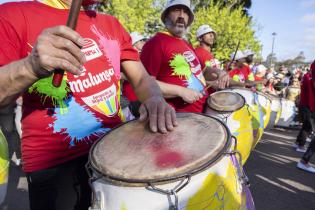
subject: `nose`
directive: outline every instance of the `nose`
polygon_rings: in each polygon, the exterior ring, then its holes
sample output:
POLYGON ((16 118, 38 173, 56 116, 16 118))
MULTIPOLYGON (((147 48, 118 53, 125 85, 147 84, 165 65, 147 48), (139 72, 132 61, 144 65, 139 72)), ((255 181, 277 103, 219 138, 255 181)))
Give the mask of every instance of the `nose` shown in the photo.
POLYGON ((180 9, 179 11, 179 15, 180 17, 184 17, 185 11, 184 9, 180 9))

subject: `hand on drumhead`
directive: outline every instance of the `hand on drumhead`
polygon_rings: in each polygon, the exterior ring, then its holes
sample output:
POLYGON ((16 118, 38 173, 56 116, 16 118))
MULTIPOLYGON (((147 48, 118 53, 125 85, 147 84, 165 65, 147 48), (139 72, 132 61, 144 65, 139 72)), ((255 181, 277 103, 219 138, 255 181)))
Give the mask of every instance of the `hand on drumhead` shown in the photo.
POLYGON ((140 121, 143 121, 147 119, 149 120, 149 126, 152 132, 156 132, 167 133, 168 131, 172 131, 178 124, 177 125, 175 110, 168 104, 166 102, 163 97, 151 97, 143 102, 139 109, 140 117, 140 121))
POLYGON ((65 26, 57 26, 55 27, 46 29, 41 33, 37 39, 36 43, 33 47, 32 51, 27 60, 29 63, 30 69, 39 78, 48 76, 52 74, 55 69, 61 69, 69 72, 76 75, 80 75, 82 70, 83 63, 85 62, 85 56, 79 47, 83 47, 84 43, 83 39, 78 33, 71 29, 65 26))
POLYGON ((203 94, 195 90, 188 88, 182 87, 178 94, 186 103, 190 103, 190 104, 195 102, 202 98, 203 96, 203 94))
POLYGON ((221 76, 218 78, 218 88, 223 89, 228 86, 229 86, 229 84, 230 78, 228 74, 225 74, 221 76))

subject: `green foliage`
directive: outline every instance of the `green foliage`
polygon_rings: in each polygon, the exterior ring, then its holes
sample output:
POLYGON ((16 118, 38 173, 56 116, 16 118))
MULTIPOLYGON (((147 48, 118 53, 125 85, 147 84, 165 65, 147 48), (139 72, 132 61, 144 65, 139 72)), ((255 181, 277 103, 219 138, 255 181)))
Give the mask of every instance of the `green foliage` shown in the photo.
POLYGON ((136 31, 143 34, 153 34, 158 31, 161 26, 160 19, 159 21, 162 7, 164 1, 148 0, 111 0, 100 9, 107 13, 108 13, 116 17, 129 32, 136 31))
POLYGON ((242 7, 240 7, 231 11, 228 7, 224 7, 220 4, 211 4, 207 7, 201 8, 195 13, 195 20, 191 28, 189 37, 192 44, 197 46, 198 42, 195 35, 197 30, 200 25, 207 24, 211 26, 217 33, 217 38, 215 47, 213 50, 215 57, 221 60, 228 60, 231 53, 235 51, 238 41, 240 41, 240 50, 250 49, 254 51, 259 54, 261 46, 258 41, 255 37, 255 31, 251 28, 253 28, 253 24, 250 17, 243 15, 242 7))

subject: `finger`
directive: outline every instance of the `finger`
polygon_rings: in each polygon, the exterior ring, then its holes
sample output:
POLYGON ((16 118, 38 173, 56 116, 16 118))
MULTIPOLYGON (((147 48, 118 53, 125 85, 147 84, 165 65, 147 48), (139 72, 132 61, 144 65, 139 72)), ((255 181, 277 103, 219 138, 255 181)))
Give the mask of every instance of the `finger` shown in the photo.
POLYGON ((158 109, 156 104, 152 104, 154 105, 151 105, 148 107, 149 119, 150 128, 152 132, 156 132, 158 131, 157 128, 157 119, 158 109))
POLYGON ((165 119, 166 127, 168 131, 173 131, 174 129, 173 121, 172 120, 172 113, 171 113, 172 111, 171 107, 167 107, 166 110, 165 115, 165 119))
POLYGON ((140 115, 139 120, 142 121, 146 120, 148 115, 148 114, 147 110, 144 104, 141 104, 140 108, 139 109, 139 113, 140 115))
POLYGON ((77 45, 81 47, 85 46, 84 45, 84 41, 80 34, 70 28, 66 26, 57 26, 55 27, 46 29, 44 32, 44 33, 56 35, 62 37, 71 41, 77 45))
POLYGON ((176 126, 174 127, 178 126, 178 125, 175 109, 172 107, 170 107, 171 111, 171 117, 173 126, 176 126))
POLYGON ((70 53, 68 51, 56 49, 57 50, 54 50, 52 55, 50 56, 55 57, 61 59, 67 60, 70 63, 78 69, 81 69, 82 67, 81 63, 70 53))
POLYGON ((166 122, 165 115, 167 111, 166 109, 166 105, 164 104, 165 105, 160 104, 157 108, 157 120, 158 130, 162 133, 167 133, 166 126, 166 122))
POLYGON ((83 52, 81 52, 80 48, 73 42, 69 40, 62 37, 56 36, 52 36, 53 42, 52 40, 52 44, 55 48, 67 50, 70 53, 82 64, 86 61, 85 56, 83 52))
POLYGON ((79 69, 71 63, 68 61, 64 59, 54 57, 46 55, 45 55, 41 57, 43 58, 41 59, 45 60, 45 65, 48 67, 43 67, 47 70, 51 72, 52 71, 55 69, 62 69, 66 71, 76 75, 80 75, 82 73, 80 69, 79 69))

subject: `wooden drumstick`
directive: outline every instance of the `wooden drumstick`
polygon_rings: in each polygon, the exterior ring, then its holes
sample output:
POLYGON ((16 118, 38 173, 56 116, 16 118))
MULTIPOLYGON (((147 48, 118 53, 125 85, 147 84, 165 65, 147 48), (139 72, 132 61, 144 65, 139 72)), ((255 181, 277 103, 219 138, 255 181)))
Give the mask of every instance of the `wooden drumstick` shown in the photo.
MULTIPOLYGON (((75 30, 77 23, 78 18, 81 6, 83 0, 72 0, 71 6, 67 21, 66 25, 72 29, 75 30)), ((64 73, 64 70, 60 69, 55 69, 52 82, 53 86, 58 87, 62 86, 61 85, 64 73)))

